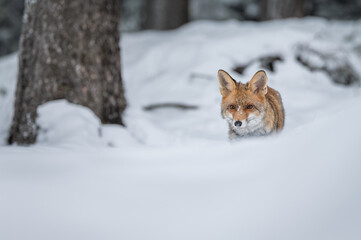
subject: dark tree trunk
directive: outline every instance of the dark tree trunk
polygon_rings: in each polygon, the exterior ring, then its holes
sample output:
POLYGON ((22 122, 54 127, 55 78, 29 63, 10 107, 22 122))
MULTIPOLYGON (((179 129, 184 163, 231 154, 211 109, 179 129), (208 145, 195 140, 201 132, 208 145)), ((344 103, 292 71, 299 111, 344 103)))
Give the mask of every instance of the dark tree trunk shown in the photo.
POLYGON ((142 27, 144 29, 151 29, 164 30, 173 29, 178 27, 188 22, 189 20, 189 4, 188 0, 146 0, 144 10, 144 17, 142 27))
POLYGON ((266 20, 279 19, 295 17, 302 17, 304 16, 303 9, 303 0, 259 0, 260 2, 260 20, 266 20))
POLYGON ((120 14, 119 0, 38 0, 36 1, 26 1, 26 8, 23 21, 23 27, 19 58, 19 69, 15 105, 14 117, 8 140, 9 144, 16 142, 20 144, 29 144, 35 142, 38 128, 36 124, 37 107, 45 102, 57 99, 66 99, 71 102, 89 107, 100 118, 103 123, 111 123, 122 124, 122 113, 125 109, 126 103, 124 96, 120 70, 119 28, 120 14))

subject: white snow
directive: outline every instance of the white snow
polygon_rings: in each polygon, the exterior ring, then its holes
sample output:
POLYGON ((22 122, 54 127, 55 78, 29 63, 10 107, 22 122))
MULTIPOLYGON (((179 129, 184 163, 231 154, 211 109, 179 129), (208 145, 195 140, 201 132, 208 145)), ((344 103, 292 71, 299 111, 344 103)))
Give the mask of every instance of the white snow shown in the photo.
POLYGON ((310 72, 294 60, 298 44, 308 44, 314 47, 321 46, 323 50, 339 51, 356 66, 360 66, 361 54, 355 50, 359 45, 361 22, 336 22, 310 18, 308 19, 253 23, 232 21, 220 22, 199 21, 170 32, 143 31, 139 33, 123 34, 121 43, 123 76, 129 106, 125 114, 126 128, 113 125, 101 125, 99 120, 89 109, 60 100, 47 103, 40 107, 38 122, 40 127, 38 143, 30 147, 6 146, 5 142, 12 115, 17 66, 16 55, 0 59, 0 88, 6 89, 6 96, 0 95, 0 137, 3 143, 0 147, 0 239, 88 239, 183 239, 316 240, 361 240, 361 101, 360 88, 336 85, 322 72, 310 72), (249 62, 257 57, 276 53, 281 54, 285 61, 276 64, 276 72, 267 71, 270 86, 281 92, 286 112, 286 126, 282 133, 275 136, 247 139, 234 143, 229 143, 227 124, 220 114, 220 96, 216 72, 221 68, 229 72, 238 81, 247 82, 260 67, 254 62, 241 76, 230 70, 236 65, 249 62), (150 103, 177 102, 198 106, 197 110, 160 109, 146 112, 142 108, 150 103))
POLYGON ((0 95, 0 112, 1 110, 0 119, 0 146, 5 144, 6 137, 10 126, 13 115, 13 111, 15 88, 16 84, 17 70, 18 66, 17 65, 17 54, 14 54, 1 58, 0 59, 0 89, 4 93, 0 95))

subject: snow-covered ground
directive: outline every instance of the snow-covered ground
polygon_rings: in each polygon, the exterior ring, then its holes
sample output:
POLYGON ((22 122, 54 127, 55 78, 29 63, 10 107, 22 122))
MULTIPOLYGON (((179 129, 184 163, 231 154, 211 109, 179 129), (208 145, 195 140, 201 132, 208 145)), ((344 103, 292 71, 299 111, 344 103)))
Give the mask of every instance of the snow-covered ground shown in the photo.
POLYGON ((129 106, 125 115, 126 128, 111 125, 103 126, 89 109, 71 104, 63 100, 47 103, 40 107, 38 123, 41 128, 37 144, 29 147, 6 146, 5 142, 12 115, 18 56, 13 55, 0 59, 0 166, 0 239, 88 239, 226 239, 269 240, 274 239, 361 240, 361 88, 336 85, 323 72, 311 72, 296 61, 295 56, 298 44, 305 44, 344 56, 361 75, 361 22, 331 22, 319 19, 303 19, 260 23, 220 22, 194 22, 174 31, 162 32, 148 31, 123 35, 121 40, 123 76, 129 106), (232 71, 232 67, 269 54, 281 54, 285 61, 278 62, 274 73, 267 71, 270 86, 281 92, 286 112, 286 127, 280 135, 248 139, 233 143, 228 143, 226 122, 220 116, 220 96, 217 79, 217 69, 222 68, 242 82, 248 81, 259 68, 257 63, 251 64, 241 76, 232 71), (144 111, 143 107, 153 103, 173 102, 199 106, 197 110, 160 109, 153 111, 144 111))

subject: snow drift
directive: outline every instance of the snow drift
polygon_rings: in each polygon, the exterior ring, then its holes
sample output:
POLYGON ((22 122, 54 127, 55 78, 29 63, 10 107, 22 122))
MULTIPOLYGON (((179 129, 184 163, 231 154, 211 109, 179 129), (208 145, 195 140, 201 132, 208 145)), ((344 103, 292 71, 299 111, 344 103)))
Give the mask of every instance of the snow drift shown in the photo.
MULTIPOLYGON (((122 35, 123 74, 129 106, 125 116, 126 128, 102 125, 92 112, 86 108, 71 104, 63 100, 47 103, 39 108, 39 142, 32 147, 0 146, 0 239, 265 239, 341 239, 361 239, 361 147, 361 97, 359 88, 335 85, 324 72, 310 71, 296 60, 297 45, 305 44, 338 54, 342 52, 359 73, 360 60, 359 45, 361 22, 333 22, 317 19, 305 19, 261 23, 219 22, 195 22, 173 31, 165 32, 148 31, 122 35), (270 86, 281 92, 286 112, 286 126, 281 134, 268 137, 247 139, 234 143, 228 143, 226 122, 220 117, 220 96, 216 74, 219 67, 228 71, 239 81, 247 82, 259 68, 258 62, 251 63, 240 76, 231 71, 234 67, 259 57, 272 54, 282 55, 284 61, 275 63, 275 72, 267 71, 270 86), (198 106, 196 110, 161 109, 144 112, 143 107, 152 103, 181 103, 198 106)), ((16 71, 16 55, 0 59, 0 71, 3 77, 0 88, 6 89, 6 94, 0 97, 0 137, 4 140, 11 120, 16 71)))

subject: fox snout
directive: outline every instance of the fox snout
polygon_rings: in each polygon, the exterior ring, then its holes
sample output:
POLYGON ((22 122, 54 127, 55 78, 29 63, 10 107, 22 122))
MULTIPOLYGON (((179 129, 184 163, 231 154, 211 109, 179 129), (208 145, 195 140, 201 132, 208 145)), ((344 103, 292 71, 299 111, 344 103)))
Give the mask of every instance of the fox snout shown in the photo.
POLYGON ((223 117, 227 120, 232 128, 236 129, 246 127, 248 119, 246 115, 241 112, 237 111, 233 113, 230 112, 226 110, 223 114, 222 112, 223 117))
POLYGON ((241 127, 242 126, 242 122, 238 120, 234 122, 234 126, 237 127, 241 127))
POLYGON ((231 126, 231 127, 236 129, 238 128, 245 127, 247 124, 248 114, 244 111, 240 110, 241 107, 237 107, 236 109, 226 109, 224 115, 224 116, 227 120, 231 126))
POLYGON ((248 121, 247 118, 243 119, 235 118, 237 119, 232 119, 231 122, 229 122, 232 126, 233 124, 232 128, 236 129, 240 129, 248 126, 247 121, 248 121))

